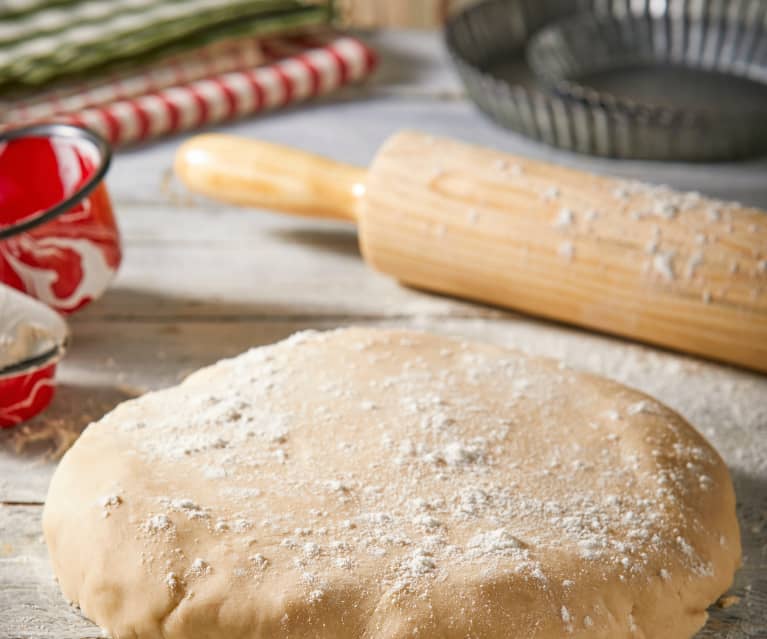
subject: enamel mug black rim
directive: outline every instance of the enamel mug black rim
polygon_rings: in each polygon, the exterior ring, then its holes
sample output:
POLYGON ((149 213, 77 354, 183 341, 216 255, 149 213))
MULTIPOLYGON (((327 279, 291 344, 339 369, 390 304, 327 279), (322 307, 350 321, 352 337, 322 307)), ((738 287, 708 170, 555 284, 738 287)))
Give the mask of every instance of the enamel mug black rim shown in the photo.
POLYGON ((69 210, 89 194, 101 183, 107 172, 111 163, 112 151, 105 139, 89 129, 75 125, 60 123, 36 124, 7 130, 0 133, 0 144, 24 138, 60 138, 80 140, 84 140, 94 145, 99 154, 99 163, 97 168, 84 184, 75 192, 64 200, 32 217, 23 220, 10 226, 0 228, 0 240, 8 238, 33 229, 53 219, 69 210))

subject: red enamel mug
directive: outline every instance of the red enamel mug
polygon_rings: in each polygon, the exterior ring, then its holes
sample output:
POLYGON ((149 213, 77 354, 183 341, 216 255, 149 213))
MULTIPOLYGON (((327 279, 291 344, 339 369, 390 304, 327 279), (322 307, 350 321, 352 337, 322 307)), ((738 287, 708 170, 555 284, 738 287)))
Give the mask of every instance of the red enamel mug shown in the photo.
POLYGON ((109 166, 111 153, 107 142, 88 129, 65 124, 42 124, 0 132, 0 281, 38 299, 63 314, 73 313, 101 295, 118 269, 121 259, 119 232, 103 179, 109 166))

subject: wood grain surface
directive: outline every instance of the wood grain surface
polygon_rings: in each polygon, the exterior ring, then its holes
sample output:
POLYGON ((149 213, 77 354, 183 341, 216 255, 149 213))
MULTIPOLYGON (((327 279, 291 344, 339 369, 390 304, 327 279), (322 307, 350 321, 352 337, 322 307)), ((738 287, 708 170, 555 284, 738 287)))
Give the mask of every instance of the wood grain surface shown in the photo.
POLYGON ((386 142, 368 172, 366 196, 361 199, 360 232, 364 255, 375 268, 408 284, 518 310, 767 372, 767 226, 764 211, 705 199, 697 193, 681 193, 640 183, 613 179, 419 133, 403 131, 386 142))
MULTIPOLYGON (((94 639, 102 634, 63 601, 52 578, 40 534, 41 507, 56 460, 86 425, 122 400, 143 391, 171 385, 194 369, 256 345, 273 342, 297 330, 355 324, 410 327, 482 339, 561 359, 571 366, 600 373, 651 393, 681 413, 712 441, 729 465, 735 481, 748 556, 734 592, 743 598, 736 606, 715 614, 702 637, 766 637, 767 561, 763 548, 767 542, 767 377, 511 313, 408 289, 366 267, 360 258, 355 233, 344 225, 238 210, 193 197, 169 177, 173 154, 181 138, 118 154, 108 179, 126 246, 125 264, 106 297, 72 319, 73 347, 61 366, 59 392, 49 411, 26 425, 0 435, 0 639, 94 639), (738 631, 722 630, 731 619, 739 620, 738 631)), ((552 160, 578 168, 668 184, 767 208, 767 163, 763 160, 722 166, 614 163, 557 152, 500 130, 485 121, 463 97, 446 64, 438 37, 401 32, 375 36, 384 63, 376 83, 310 106, 228 126, 226 132, 293 145, 346 162, 367 165, 385 138, 401 128, 416 128, 496 148, 530 158, 552 160)))

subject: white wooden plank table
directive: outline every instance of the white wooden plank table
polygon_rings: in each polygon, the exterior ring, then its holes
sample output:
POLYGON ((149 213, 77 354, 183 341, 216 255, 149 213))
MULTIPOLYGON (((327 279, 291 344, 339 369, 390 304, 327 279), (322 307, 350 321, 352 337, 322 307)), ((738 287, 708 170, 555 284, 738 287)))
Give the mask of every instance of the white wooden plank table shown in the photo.
MULTIPOLYGON (((171 162, 179 138, 118 154, 108 179, 125 242, 125 262, 108 295, 71 320, 75 342, 60 369, 58 394, 49 411, 26 425, 0 434, 0 639, 87 639, 101 636, 100 630, 66 606, 52 578, 40 532, 40 515, 48 483, 58 458, 88 423, 130 395, 172 384, 192 370, 256 345, 273 342, 301 329, 356 324, 411 327, 487 340, 562 359, 573 367, 604 374, 657 396, 697 426, 718 448, 734 473, 747 556, 734 591, 743 599, 736 607, 715 614, 701 637, 767 637, 767 381, 767 377, 511 313, 409 290, 363 266, 353 228, 231 208, 190 196, 171 177, 171 162), (737 631, 727 630, 727 616, 743 617, 737 631)), ((229 132, 293 145, 351 162, 367 164, 382 141, 399 128, 415 128, 484 144, 523 155, 607 173, 665 183, 767 208, 767 160, 721 165, 654 164, 600 160, 559 152, 505 132, 486 121, 464 98, 435 35, 391 31, 371 38, 382 54, 383 65, 374 83, 348 90, 325 101, 225 127, 229 132)))

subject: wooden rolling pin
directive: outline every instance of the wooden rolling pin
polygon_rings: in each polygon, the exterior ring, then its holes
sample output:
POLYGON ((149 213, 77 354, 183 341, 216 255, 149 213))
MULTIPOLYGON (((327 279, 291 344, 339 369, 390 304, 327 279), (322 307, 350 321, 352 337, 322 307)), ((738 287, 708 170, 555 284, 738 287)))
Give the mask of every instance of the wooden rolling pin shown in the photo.
POLYGON ((497 305, 767 372, 767 216, 764 212, 669 189, 594 175, 408 131, 396 135, 383 146, 368 171, 279 146, 222 135, 204 135, 190 139, 177 152, 175 172, 191 189, 228 202, 358 223, 363 256, 373 267, 412 286, 497 305))

